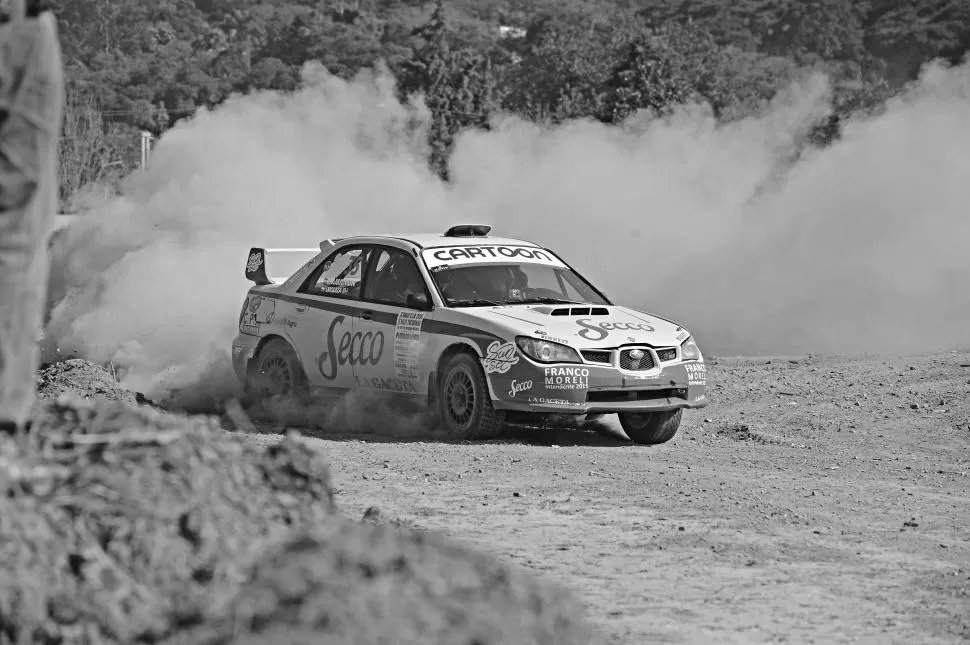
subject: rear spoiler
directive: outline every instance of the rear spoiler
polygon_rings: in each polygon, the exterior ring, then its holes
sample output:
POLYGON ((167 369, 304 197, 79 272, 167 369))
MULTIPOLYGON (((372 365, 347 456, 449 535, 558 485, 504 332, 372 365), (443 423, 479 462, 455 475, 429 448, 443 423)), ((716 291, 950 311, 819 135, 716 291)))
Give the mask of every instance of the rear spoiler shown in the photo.
POLYGON ((245 271, 245 277, 250 281, 258 285, 278 284, 283 282, 321 252, 321 248, 273 248, 251 247, 249 251, 245 271))

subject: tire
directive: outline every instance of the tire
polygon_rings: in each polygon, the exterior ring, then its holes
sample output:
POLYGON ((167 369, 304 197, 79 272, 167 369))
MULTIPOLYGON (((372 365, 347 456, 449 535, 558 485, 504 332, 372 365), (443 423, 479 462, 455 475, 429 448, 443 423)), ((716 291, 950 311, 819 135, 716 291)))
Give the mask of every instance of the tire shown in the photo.
POLYGON ((504 412, 495 410, 490 397, 485 374, 479 361, 468 353, 459 353, 448 359, 440 375, 436 396, 438 417, 440 425, 451 434, 462 439, 479 440, 493 438, 500 434, 504 423, 504 412))
POLYGON ((296 353, 286 341, 280 338, 274 338, 261 348, 256 358, 255 364, 250 368, 247 380, 247 392, 256 399, 290 398, 301 398, 309 393, 308 380, 296 353))
POLYGON ((676 435, 683 416, 683 409, 671 411, 638 413, 619 413, 618 417, 623 430, 634 443, 652 445, 665 443, 676 435))

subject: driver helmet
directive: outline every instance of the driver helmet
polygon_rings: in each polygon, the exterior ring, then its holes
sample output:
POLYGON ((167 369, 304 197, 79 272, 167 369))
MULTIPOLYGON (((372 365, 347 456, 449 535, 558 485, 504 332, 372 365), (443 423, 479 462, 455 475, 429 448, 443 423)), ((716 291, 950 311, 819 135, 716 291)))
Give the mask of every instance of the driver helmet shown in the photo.
MULTIPOLYGON (((490 294, 499 299, 505 300, 512 299, 521 299, 525 297, 522 289, 519 285, 524 274, 520 277, 516 272, 516 267, 506 266, 494 266, 485 268, 485 285, 490 294)), ((522 270, 517 270, 520 274, 522 270)))

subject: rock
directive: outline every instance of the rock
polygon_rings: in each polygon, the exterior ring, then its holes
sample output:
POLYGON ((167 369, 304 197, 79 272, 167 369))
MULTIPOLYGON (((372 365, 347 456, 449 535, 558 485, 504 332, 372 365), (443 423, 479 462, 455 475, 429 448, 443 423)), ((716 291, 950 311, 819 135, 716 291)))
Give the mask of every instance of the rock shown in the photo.
POLYGON ((445 645, 468 642, 484 645, 587 645, 597 642, 580 606, 571 595, 493 557, 437 535, 419 533, 387 526, 344 522, 335 517, 275 547, 253 567, 237 592, 220 600, 207 623, 177 642, 181 645, 286 645, 379 643, 445 645))
POLYGON ((132 404, 148 402, 143 395, 126 389, 122 387, 117 376, 106 368, 84 359, 70 359, 65 361, 47 364, 42 367, 37 376, 36 382, 38 399, 52 401, 63 394, 70 393, 82 399, 101 399, 126 402, 132 404))
POLYGON ((0 560, 0 620, 5 634, 20 634, 24 642, 61 642, 81 645, 155 642, 199 618, 201 609, 236 589, 240 577, 266 546, 281 541, 295 528, 315 524, 337 513, 326 462, 304 444, 288 437, 272 446, 259 446, 227 435, 212 418, 172 415, 118 401, 75 401, 46 404, 34 424, 37 429, 25 442, 0 438, 0 515, 3 519, 3 556, 0 560))

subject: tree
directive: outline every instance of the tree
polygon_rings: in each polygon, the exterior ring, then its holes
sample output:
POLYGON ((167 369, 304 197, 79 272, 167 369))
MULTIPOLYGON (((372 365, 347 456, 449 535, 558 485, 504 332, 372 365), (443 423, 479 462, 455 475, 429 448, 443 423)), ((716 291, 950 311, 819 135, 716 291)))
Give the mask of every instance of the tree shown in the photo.
POLYGON ((898 90, 883 80, 873 83, 864 83, 846 84, 836 87, 832 103, 832 112, 828 117, 814 127, 809 134, 808 143, 818 147, 829 145, 841 137, 844 122, 853 117, 860 116, 870 116, 880 111, 889 99, 897 94, 898 90))
POLYGON ((614 69, 612 77, 607 84, 608 92, 603 120, 612 123, 619 123, 638 110, 645 109, 656 115, 667 115, 675 105, 685 103, 694 93, 686 78, 676 70, 667 57, 647 40, 630 43, 625 59, 614 69))
POLYGON ((724 46, 731 45, 747 51, 757 50, 761 45, 761 40, 768 26, 776 17, 776 0, 733 0, 729 3, 722 0, 654 0, 644 4, 637 12, 640 19, 652 27, 659 27, 673 23, 685 24, 692 23, 710 33, 718 44, 724 46))
POLYGON ((883 62, 885 78, 897 85, 915 78, 924 63, 939 56, 945 56, 956 63, 970 47, 970 4, 964 0, 871 0, 871 6, 863 24, 866 50, 883 62))
POLYGON ((865 57, 863 24, 869 0, 800 0, 782 3, 776 19, 769 24, 762 45, 762 51, 770 55, 787 56, 802 64, 809 64, 825 61, 845 62, 860 65, 865 57))
POLYGON ((521 49, 521 61, 509 68, 503 80, 503 108, 534 120, 555 122, 600 114, 603 108, 604 85, 609 77, 615 61, 615 34, 610 30, 592 24, 582 27, 558 21, 549 17, 540 19, 530 26, 521 49))
POLYGON ((70 90, 66 98, 62 127, 58 147, 59 163, 58 178, 62 200, 70 202, 71 198, 89 186, 107 183, 131 170, 111 144, 107 125, 103 120, 101 107, 94 97, 70 90))
POLYGON ((432 116, 429 138, 431 153, 430 162, 432 169, 445 179, 449 178, 447 164, 453 145, 455 135, 463 128, 472 127, 486 128, 488 124, 488 117, 492 104, 493 83, 488 59, 471 50, 453 46, 442 0, 439 0, 428 22, 414 29, 415 43, 412 56, 401 65, 398 91, 403 99, 416 94, 421 95, 432 116))

